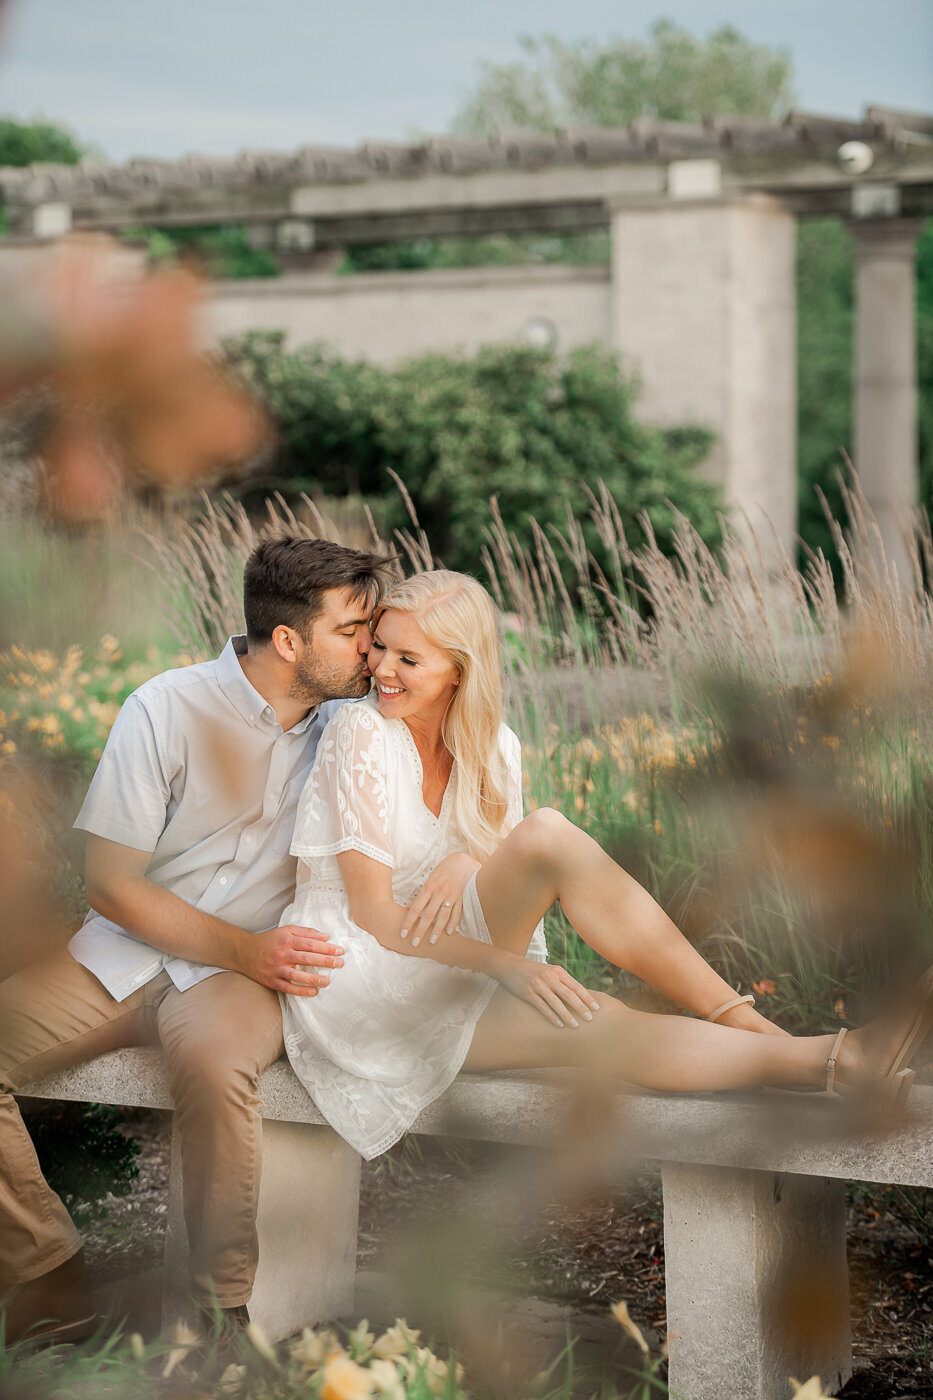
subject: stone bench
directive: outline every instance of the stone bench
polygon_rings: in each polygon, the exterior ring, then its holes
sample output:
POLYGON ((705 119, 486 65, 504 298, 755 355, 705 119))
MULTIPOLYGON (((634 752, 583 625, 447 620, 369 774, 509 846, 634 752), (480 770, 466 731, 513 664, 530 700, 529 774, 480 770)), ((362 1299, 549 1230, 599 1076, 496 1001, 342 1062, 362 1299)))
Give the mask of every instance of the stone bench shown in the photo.
MULTIPOLYGON (((789 1376, 820 1375, 833 1390, 851 1374, 844 1188, 845 1179, 933 1187, 933 1088, 916 1088, 907 1123, 888 1134, 857 1129, 846 1104, 820 1096, 777 1092, 677 1096, 613 1092, 611 1120, 599 1146, 609 1169, 620 1172, 640 1161, 658 1161, 662 1174, 671 1388, 689 1400, 786 1400, 789 1376), (790 1339, 778 1300, 805 1308, 813 1284, 838 1304, 790 1339)), ((264 1140, 259 1216, 260 1259, 250 1314, 275 1340, 310 1323, 352 1313, 361 1160, 325 1122, 286 1062, 272 1065, 261 1081, 264 1140)), ((565 1073, 548 1075, 464 1075, 416 1121, 413 1131, 517 1144, 552 1145, 580 1108, 580 1093, 565 1073)), ((115 1052, 24 1087, 23 1095, 165 1109, 172 1107, 162 1052, 142 1047, 115 1052)), ((186 1275, 177 1139, 173 1144, 166 1263, 167 1297, 186 1275)))

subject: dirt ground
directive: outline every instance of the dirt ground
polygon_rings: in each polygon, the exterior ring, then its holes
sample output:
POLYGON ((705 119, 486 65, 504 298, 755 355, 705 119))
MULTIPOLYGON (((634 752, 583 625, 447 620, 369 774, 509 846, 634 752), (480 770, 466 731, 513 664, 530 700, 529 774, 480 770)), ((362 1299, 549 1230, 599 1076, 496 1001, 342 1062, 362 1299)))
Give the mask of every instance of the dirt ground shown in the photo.
MULTIPOLYGON (((621 1299, 656 1346, 666 1334, 660 1183, 657 1175, 645 1172, 619 1190, 548 1200, 540 1195, 539 1157, 485 1144, 444 1145, 428 1139, 409 1139, 383 1158, 363 1167, 358 1265, 371 1320, 379 1309, 364 1281, 390 1280, 391 1306, 382 1295, 387 1319, 408 1308, 408 1321, 428 1332, 440 1313, 485 1295, 496 1300, 496 1315, 513 1321, 516 1344, 535 1329, 577 1336, 592 1362, 612 1352, 618 1332, 608 1313, 609 1304, 621 1299)), ((862 1185, 850 1192, 849 1245, 855 1375, 840 1393, 844 1400, 886 1400, 933 1395, 933 1193, 900 1196, 862 1185)), ((95 1284, 117 1313, 136 1312, 135 1325, 157 1331, 159 1269, 167 1211, 168 1123, 164 1115, 140 1111, 129 1116, 124 1129, 140 1143, 139 1176, 130 1197, 111 1201, 106 1216, 87 1230, 87 1248, 95 1284)))

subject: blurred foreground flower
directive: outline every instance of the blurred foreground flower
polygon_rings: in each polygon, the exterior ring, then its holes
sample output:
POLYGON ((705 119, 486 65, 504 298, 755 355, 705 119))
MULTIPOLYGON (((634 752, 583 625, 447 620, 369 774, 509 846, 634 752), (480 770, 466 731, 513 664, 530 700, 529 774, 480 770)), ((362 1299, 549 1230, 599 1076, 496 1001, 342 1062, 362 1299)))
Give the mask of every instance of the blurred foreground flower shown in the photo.
POLYGON ((164 484, 188 483, 255 454, 267 436, 267 420, 252 399, 200 351, 198 323, 201 284, 189 271, 144 275, 121 246, 104 235, 75 235, 44 249, 31 265, 32 276, 7 277, 0 291, 0 403, 28 391, 47 391, 53 420, 42 449, 44 498, 48 510, 73 521, 94 518, 107 510, 124 479, 135 477, 164 484))
POLYGON ((176 1323, 173 1340, 175 1345, 169 1352, 161 1374, 163 1379, 168 1379, 178 1365, 200 1341, 200 1334, 184 1322, 180 1321, 176 1323))
POLYGON ((649 1351, 648 1345, 640 1329, 633 1321, 630 1316, 627 1305, 624 1301, 619 1301, 610 1306, 612 1314, 623 1329, 636 1343, 641 1351, 647 1355, 649 1351))
POLYGON ((246 1336, 256 1353, 274 1366, 278 1366, 278 1359, 275 1351, 262 1329, 255 1322, 250 1322, 246 1328, 246 1336))
POLYGON ((364 1400, 373 1393, 375 1382, 370 1372, 342 1353, 328 1359, 324 1367, 321 1400, 364 1400))
POLYGON ((806 1382, 802 1384, 794 1378, 790 1378, 790 1383, 793 1388, 793 1394, 794 1400, 834 1400, 829 1392, 823 1390, 820 1376, 813 1376, 806 1382))

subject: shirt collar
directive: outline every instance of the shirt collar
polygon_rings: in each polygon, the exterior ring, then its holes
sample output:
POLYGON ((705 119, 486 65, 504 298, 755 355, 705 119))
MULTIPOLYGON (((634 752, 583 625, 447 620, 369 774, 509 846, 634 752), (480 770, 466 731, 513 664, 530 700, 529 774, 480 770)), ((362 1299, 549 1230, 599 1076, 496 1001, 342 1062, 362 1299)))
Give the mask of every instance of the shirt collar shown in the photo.
MULTIPOLYGON (((246 722, 254 726, 262 719, 274 724, 278 724, 273 708, 248 680, 241 666, 238 658, 248 652, 246 635, 234 635, 229 638, 222 652, 215 662, 215 673, 221 689, 246 722)), ((315 706, 296 724, 288 732, 292 734, 303 734, 317 716, 319 707, 315 706)))

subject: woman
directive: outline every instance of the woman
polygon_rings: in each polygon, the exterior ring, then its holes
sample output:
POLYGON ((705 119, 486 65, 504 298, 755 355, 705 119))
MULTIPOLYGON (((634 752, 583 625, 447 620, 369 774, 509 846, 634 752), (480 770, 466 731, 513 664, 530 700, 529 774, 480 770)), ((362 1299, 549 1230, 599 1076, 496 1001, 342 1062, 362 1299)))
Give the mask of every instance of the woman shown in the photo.
POLYGON ((286 1048, 291 1064, 330 1123, 363 1155, 371 1158, 392 1145, 459 1071, 593 1065, 646 1088, 684 1092, 757 1086, 879 1082, 893 1099, 903 1098, 914 1075, 904 1067, 927 1029, 933 981, 908 1015, 835 1035, 792 1038, 756 1013, 696 952, 651 897, 586 835, 553 810, 539 810, 523 820, 518 738, 502 722, 502 676, 493 605, 482 586, 464 575, 434 570, 395 585, 375 611, 369 663, 376 685, 368 699, 341 707, 325 729, 299 808, 291 851, 299 857, 296 897, 281 919, 324 929, 344 947, 344 967, 315 999, 282 996, 286 1048), (607 995, 588 991, 562 968, 547 964, 541 919, 555 899, 589 946, 704 1019, 644 1014, 607 995))

